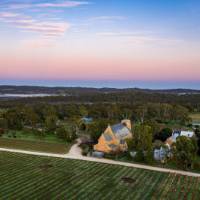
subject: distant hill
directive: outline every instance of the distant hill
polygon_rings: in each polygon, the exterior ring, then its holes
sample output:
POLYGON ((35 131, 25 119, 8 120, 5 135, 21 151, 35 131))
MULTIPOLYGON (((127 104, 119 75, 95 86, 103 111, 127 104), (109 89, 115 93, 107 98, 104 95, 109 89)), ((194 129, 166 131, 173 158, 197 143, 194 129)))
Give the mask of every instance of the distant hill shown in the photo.
POLYGON ((78 95, 84 93, 112 93, 131 92, 137 92, 152 93, 171 94, 183 95, 190 94, 200 94, 200 90, 184 89, 177 89, 157 90, 146 89, 134 88, 121 89, 111 88, 97 88, 77 87, 53 87, 33 86, 20 86, 4 85, 0 85, 0 94, 52 94, 71 95, 78 95))

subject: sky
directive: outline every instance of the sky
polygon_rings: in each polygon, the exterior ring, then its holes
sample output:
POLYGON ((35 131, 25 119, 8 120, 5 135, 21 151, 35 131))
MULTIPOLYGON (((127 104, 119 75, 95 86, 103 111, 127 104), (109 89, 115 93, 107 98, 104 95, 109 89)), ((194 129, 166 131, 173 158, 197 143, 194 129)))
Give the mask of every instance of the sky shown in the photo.
POLYGON ((200 0, 73 0, 69 1, 65 0, 0 0, 0 84, 47 85, 75 86, 114 87, 176 88, 179 87, 200 89, 200 0))

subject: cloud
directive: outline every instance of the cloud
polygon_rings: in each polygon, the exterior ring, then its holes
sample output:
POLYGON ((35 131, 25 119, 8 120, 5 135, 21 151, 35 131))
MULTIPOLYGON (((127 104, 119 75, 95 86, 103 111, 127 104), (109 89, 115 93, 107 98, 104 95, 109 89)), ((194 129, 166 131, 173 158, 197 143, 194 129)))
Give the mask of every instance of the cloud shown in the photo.
POLYGON ((5 12, 1 12, 0 14, 0 18, 12 18, 17 17, 20 15, 17 13, 5 12))
POLYGON ((34 19, 33 17, 18 13, 5 12, 1 12, 3 13, 0 13, 0 20, 6 23, 8 23, 17 28, 20 30, 27 32, 32 32, 37 33, 44 36, 53 36, 51 37, 61 36, 70 28, 70 24, 66 22, 61 20, 57 21, 52 19, 53 20, 42 20, 34 19))
POLYGON ((135 36, 148 34, 152 34, 152 32, 150 31, 134 31, 130 32, 132 31, 128 31, 126 32, 102 32, 96 33, 96 35, 101 36, 109 36, 107 37, 111 36, 116 37, 114 36, 124 37, 135 36))
POLYGON ((55 7, 62 8, 76 7, 78 6, 90 4, 88 2, 72 1, 65 1, 67 2, 59 3, 50 3, 36 4, 37 7, 48 8, 50 7, 57 8, 55 7))
POLYGON ((71 8, 89 4, 89 2, 85 1, 58 1, 60 2, 52 3, 18 3, 8 4, 7 7, 9 9, 20 9, 37 8, 71 8))
POLYGON ((90 3, 86 1, 66 0, 57 0, 52 3, 52 1, 48 0, 44 2, 38 1, 40 0, 30 1, 21 0, 17 1, 5 0, 1 0, 0 7, 0 20, 5 23, 9 24, 14 27, 24 32, 31 32, 39 34, 43 36, 54 37, 58 37, 63 35, 70 27, 70 23, 66 22, 66 20, 62 17, 58 17, 58 12, 64 11, 64 8, 72 8, 82 6, 90 3), (23 14, 25 13, 31 13, 29 14, 23 14), (49 10, 44 10, 46 8, 49 10), (42 14, 40 13, 42 9, 42 14))
POLYGON ((98 16, 96 17, 90 18, 89 21, 115 21, 127 19, 126 17, 122 16, 98 16))
POLYGON ((184 41, 178 39, 174 39, 162 37, 155 36, 155 35, 153 32, 149 31, 136 31, 134 32, 102 32, 96 33, 97 36, 108 37, 110 38, 123 40, 125 42, 131 44, 155 44, 168 45, 172 45, 177 44, 184 41))

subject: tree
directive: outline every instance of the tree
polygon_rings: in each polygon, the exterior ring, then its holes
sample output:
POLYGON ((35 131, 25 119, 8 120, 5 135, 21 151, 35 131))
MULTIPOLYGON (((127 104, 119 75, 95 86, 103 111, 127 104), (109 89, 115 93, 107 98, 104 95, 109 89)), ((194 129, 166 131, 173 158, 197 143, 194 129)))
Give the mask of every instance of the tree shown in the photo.
POLYGON ((160 149, 160 148, 165 146, 163 142, 159 140, 155 140, 153 144, 153 148, 156 149, 160 149))
POLYGON ((32 128, 35 127, 39 119, 39 117, 36 112, 35 112, 33 108, 26 106, 24 109, 24 113, 25 117, 24 115, 25 119, 25 123, 31 126, 32 128))
POLYGON ((196 157, 197 153, 197 143, 196 139, 192 138, 193 139, 183 136, 179 136, 181 137, 178 137, 175 144, 174 144, 172 149, 173 149, 174 158, 178 166, 184 169, 192 168, 192 165, 196 157))
POLYGON ((165 142, 168 138, 172 136, 172 129, 168 128, 165 128, 163 129, 155 135, 154 139, 157 140, 162 140, 160 141, 165 142))
POLYGON ((23 127, 23 122, 22 115, 20 111, 21 110, 16 110, 12 109, 14 110, 8 110, 5 114, 5 118, 7 122, 7 126, 9 129, 16 130, 21 130, 23 127))
POLYGON ((46 117, 45 122, 46 130, 49 132, 54 132, 56 130, 57 124, 56 125, 58 118, 57 120, 57 116, 55 115, 50 115, 46 117))
POLYGON ((99 138, 104 131, 108 125, 108 122, 105 120, 101 120, 94 122, 89 125, 88 130, 89 134, 91 138, 94 142, 95 143, 97 143, 99 138))
POLYGON ((136 160, 141 161, 143 161, 149 163, 152 161, 152 131, 151 127, 143 124, 135 126, 134 131, 133 142, 134 140, 134 147, 137 152, 136 156, 136 160))
POLYGON ((198 155, 200 155, 200 129, 198 128, 195 129, 195 134, 197 138, 198 151, 198 155))
POLYGON ((75 134, 78 135, 79 131, 79 127, 82 119, 80 116, 72 116, 70 119, 70 120, 73 125, 73 129, 75 130, 75 134))
POLYGON ((60 126, 62 127, 58 127, 56 130, 56 135, 60 138, 64 140, 69 141, 70 139, 70 135, 68 131, 69 130, 66 130, 64 126, 60 126))
POLYGON ((139 120, 139 121, 143 123, 146 117, 147 113, 147 109, 146 105, 141 105, 143 106, 139 106, 136 110, 136 115, 139 120))
POLYGON ((160 132, 160 128, 161 128, 159 123, 154 120, 148 120, 150 121, 146 121, 145 124, 151 127, 153 136, 153 139, 157 133, 158 134, 160 132))
POLYGON ((5 129, 7 128, 7 120, 4 118, 0 118, 0 128, 5 129))
POLYGON ((85 106, 80 106, 79 108, 79 112, 81 117, 84 117, 88 115, 88 112, 85 106))
POLYGON ((0 138, 4 133, 5 132, 4 129, 0 128, 0 138))
POLYGON ((132 138, 128 138, 127 140, 126 138, 127 147, 128 145, 128 150, 131 151, 134 149, 134 142, 132 138))
POLYGON ((185 123, 190 121, 189 117, 189 113, 188 109, 180 105, 176 105, 173 107, 172 118, 173 120, 178 121, 183 124, 185 124, 185 123))
POLYGON ((67 141, 67 142, 71 142, 75 140, 77 138, 74 130, 73 129, 69 130, 64 127, 65 126, 61 126, 57 128, 56 131, 56 135, 60 138, 67 141))

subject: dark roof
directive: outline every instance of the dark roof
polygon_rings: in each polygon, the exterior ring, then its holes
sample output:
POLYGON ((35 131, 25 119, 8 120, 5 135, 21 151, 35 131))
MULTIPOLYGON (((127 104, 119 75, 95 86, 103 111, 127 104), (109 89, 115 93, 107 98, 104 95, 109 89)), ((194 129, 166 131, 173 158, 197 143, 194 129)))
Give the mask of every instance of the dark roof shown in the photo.
POLYGON ((112 136, 106 133, 103 134, 106 141, 112 141, 113 137, 112 139, 112 136))
POLYGON ((131 132, 126 126, 120 123, 112 126, 111 127, 111 128, 114 134, 118 137, 123 138, 129 135, 131 132))
POLYGON ((118 146, 114 144, 110 144, 108 145, 112 150, 116 150, 118 146))
POLYGON ((93 118, 89 117, 83 117, 82 120, 84 123, 89 124, 93 122, 93 118))

